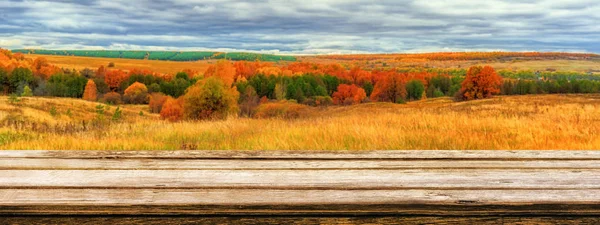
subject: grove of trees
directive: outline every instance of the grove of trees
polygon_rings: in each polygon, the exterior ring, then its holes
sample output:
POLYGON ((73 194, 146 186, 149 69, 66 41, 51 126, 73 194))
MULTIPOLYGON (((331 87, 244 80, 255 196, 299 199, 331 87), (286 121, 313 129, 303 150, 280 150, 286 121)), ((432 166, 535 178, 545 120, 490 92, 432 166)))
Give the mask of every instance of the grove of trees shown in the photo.
MULTIPOLYGON (((271 115, 267 110, 279 110, 288 116, 302 108, 293 105, 300 104, 308 106, 347 105, 368 102, 386 102, 399 103, 446 96, 455 96, 457 100, 470 100, 490 97, 496 94, 512 95, 518 94, 565 93, 600 93, 600 80, 593 76, 584 77, 580 74, 557 72, 536 73, 503 71, 497 72, 491 66, 474 66, 467 69, 438 69, 432 68, 410 69, 382 68, 366 70, 359 66, 334 63, 293 62, 278 64, 270 62, 221 60, 213 64, 205 71, 184 70, 174 74, 163 74, 141 69, 122 70, 101 66, 96 69, 75 70, 55 67, 42 57, 31 60, 21 54, 0 49, 0 90, 5 94, 83 98, 89 101, 98 101, 110 104, 148 104, 152 113, 160 113, 162 118, 172 121, 182 120, 220 119, 235 115, 252 117, 271 115)), ((452 57, 456 54, 442 55, 421 55, 429 58, 452 57)), ((532 54, 527 57, 553 57, 547 54, 532 54)), ((474 55, 460 57, 480 57, 474 55)))

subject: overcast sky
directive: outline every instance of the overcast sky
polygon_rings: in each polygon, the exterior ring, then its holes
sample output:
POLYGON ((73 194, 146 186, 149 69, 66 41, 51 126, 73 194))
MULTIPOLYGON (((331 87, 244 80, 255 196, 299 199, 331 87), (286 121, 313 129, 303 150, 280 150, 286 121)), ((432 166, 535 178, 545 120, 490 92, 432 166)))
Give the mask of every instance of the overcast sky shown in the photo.
POLYGON ((393 0, 387 1, 365 0, 272 0, 259 1, 205 0, 180 0, 146 1, 135 0, 25 1, 1 0, 0 5, 0 47, 12 49, 21 48, 68 49, 105 49, 180 50, 259 51, 278 53, 341 53, 386 52, 477 51, 545 51, 600 52, 600 0, 393 0))

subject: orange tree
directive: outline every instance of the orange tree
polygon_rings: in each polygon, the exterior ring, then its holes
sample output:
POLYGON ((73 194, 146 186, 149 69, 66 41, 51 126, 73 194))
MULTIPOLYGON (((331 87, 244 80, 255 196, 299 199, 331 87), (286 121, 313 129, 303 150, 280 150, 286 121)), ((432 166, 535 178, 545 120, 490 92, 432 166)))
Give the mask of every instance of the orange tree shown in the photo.
POLYGON ((353 84, 351 85, 344 84, 340 84, 337 89, 337 90, 333 95, 333 103, 339 105, 343 104, 345 105, 358 104, 362 102, 366 97, 366 93, 364 89, 357 86, 353 84))
POLYGON ((166 100, 160 112, 160 115, 162 119, 164 119, 168 120, 172 122, 178 121, 182 119, 184 114, 183 106, 181 100, 182 99, 175 99, 169 96, 166 100))
POLYGON ((83 99, 89 101, 96 101, 97 99, 97 89, 96 85, 94 81, 90 79, 87 83, 85 87, 83 95, 83 99))
POLYGON ((500 86, 502 82, 502 79, 491 66, 473 66, 468 69, 467 74, 465 80, 461 83, 461 88, 457 97, 460 100, 469 100, 487 98, 491 97, 494 94, 500 93, 500 86))

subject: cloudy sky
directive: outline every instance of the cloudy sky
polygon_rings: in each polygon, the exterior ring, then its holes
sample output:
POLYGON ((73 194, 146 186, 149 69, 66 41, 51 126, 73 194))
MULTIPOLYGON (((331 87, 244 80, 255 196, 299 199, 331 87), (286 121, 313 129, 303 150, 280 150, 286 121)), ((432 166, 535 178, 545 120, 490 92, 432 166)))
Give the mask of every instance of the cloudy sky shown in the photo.
POLYGON ((250 51, 278 53, 310 54, 384 52, 473 51, 492 51, 496 50, 515 51, 545 51, 600 52, 600 0, 363 0, 267 0, 245 1, 221 0, 165 0, 157 1, 123 0, 25 1, 1 0, 0 5, 0 48, 91 49, 193 50, 250 51))

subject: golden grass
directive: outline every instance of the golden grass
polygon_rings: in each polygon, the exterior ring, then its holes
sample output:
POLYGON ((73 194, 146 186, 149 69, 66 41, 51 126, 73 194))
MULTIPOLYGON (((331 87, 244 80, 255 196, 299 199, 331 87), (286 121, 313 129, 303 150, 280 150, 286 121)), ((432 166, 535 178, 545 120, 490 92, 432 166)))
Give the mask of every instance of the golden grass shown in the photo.
MULTIPOLYGON (((107 149, 130 150, 161 149, 252 149, 256 150, 283 149, 496 149, 600 149, 600 95, 537 95, 533 96, 502 96, 491 99, 456 103, 447 98, 434 99, 400 105, 384 103, 372 103, 343 107, 313 108, 307 116, 296 120, 232 118, 222 121, 211 121, 170 123, 159 120, 156 115, 138 116, 139 111, 146 106, 123 106, 126 122, 111 125, 108 129, 76 132, 71 134, 41 133, 25 130, 12 130, 8 128, 0 128, 0 149, 107 149)), ((60 99, 32 98, 26 100, 19 108, 24 111, 33 110, 51 102, 58 104, 63 112, 68 107, 78 112, 74 120, 86 119, 85 113, 93 114, 93 107, 97 104, 71 99, 60 99)), ((0 98, 0 115, 14 114, 6 102, 6 98, 0 98)), ((34 111, 39 114, 39 119, 49 120, 47 111, 34 111)), ((61 123, 65 118, 54 119, 56 123, 61 123)))
POLYGON ((106 67, 110 61, 115 63, 115 69, 129 70, 132 69, 147 69, 156 72, 173 74, 185 69, 189 69, 203 73, 214 60, 186 62, 151 60, 128 59, 114 58, 86 57, 70 56, 43 55, 30 54, 26 54, 24 57, 34 59, 38 57, 43 57, 47 59, 49 63, 62 68, 67 68, 80 70, 85 68, 89 68, 95 70, 102 65, 106 67))

